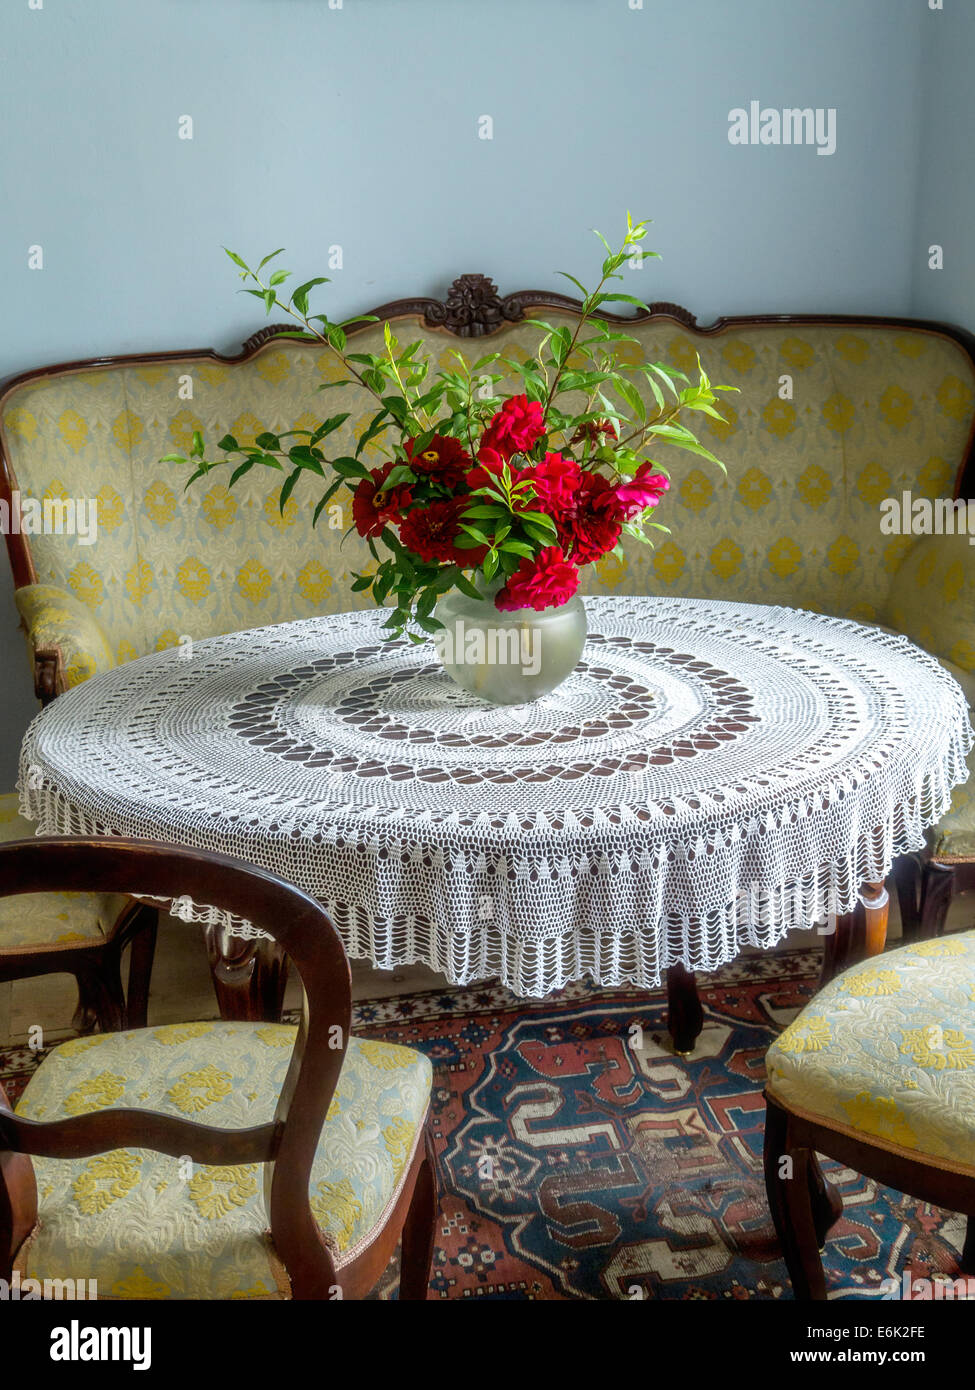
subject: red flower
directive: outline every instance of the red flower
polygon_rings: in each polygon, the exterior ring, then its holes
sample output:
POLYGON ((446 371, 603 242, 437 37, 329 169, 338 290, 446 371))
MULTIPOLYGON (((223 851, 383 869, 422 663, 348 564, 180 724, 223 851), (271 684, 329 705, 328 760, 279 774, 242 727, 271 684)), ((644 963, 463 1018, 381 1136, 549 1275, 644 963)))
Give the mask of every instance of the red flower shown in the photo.
POLYGON ((542 405, 536 401, 528 401, 525 394, 508 398, 490 422, 482 438, 482 455, 485 447, 497 452, 503 460, 508 460, 513 454, 527 452, 545 433, 542 405))
POLYGON ((601 474, 584 471, 581 476, 572 514, 558 522, 559 537, 564 551, 571 554, 572 561, 578 565, 592 562, 615 547, 621 532, 621 525, 612 508, 613 488, 601 474))
POLYGON ((355 489, 352 505, 354 523, 359 534, 364 538, 378 537, 388 523, 399 524, 405 510, 413 500, 409 485, 399 485, 386 492, 382 485, 395 466, 395 462, 388 462, 380 468, 370 470, 370 477, 362 479, 355 489))
POLYGON ((646 463, 641 466, 633 477, 616 486, 608 499, 601 499, 594 504, 598 507, 604 507, 618 520, 627 522, 648 508, 657 506, 670 486, 670 482, 664 475, 653 472, 653 464, 646 463))
POLYGON ((578 444, 588 439, 594 447, 600 447, 602 443, 602 436, 608 435, 615 440, 619 438, 616 428, 611 421, 604 419, 598 419, 584 422, 579 426, 570 441, 570 445, 578 444))
POLYGON ((449 489, 454 489, 462 483, 471 460, 459 441, 451 436, 434 435, 424 450, 415 457, 413 451, 414 441, 411 437, 403 443, 409 465, 415 473, 428 475, 432 481, 439 482, 449 489))
POLYGON ((578 586, 578 572, 574 564, 568 562, 559 548, 550 547, 531 559, 523 559, 517 571, 509 577, 505 585, 495 598, 495 606, 501 611, 513 611, 530 607, 538 611, 564 604, 573 596, 578 586))
POLYGON ((457 564, 464 568, 475 567, 482 563, 487 550, 483 546, 467 549, 457 548, 456 541, 464 534, 460 530, 460 514, 468 502, 468 498, 453 498, 413 509, 405 518, 400 529, 400 538, 403 545, 427 562, 439 561, 457 564))
POLYGON ((526 470, 525 476, 533 483, 535 490, 535 508, 557 519, 571 514, 576 504, 576 496, 581 483, 582 472, 578 464, 571 458, 567 459, 556 453, 547 453, 544 460, 530 470, 526 470))

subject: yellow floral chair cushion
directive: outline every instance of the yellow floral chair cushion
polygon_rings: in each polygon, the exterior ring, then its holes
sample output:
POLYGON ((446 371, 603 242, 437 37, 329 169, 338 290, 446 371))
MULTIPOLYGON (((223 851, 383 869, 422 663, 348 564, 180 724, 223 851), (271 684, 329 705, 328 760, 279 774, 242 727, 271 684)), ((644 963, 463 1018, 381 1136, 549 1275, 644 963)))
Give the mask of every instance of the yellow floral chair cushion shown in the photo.
MULTIPOLYGON (((203 1166, 138 1148, 77 1160, 33 1159, 39 1193, 39 1222, 20 1264, 25 1275, 37 1279, 75 1276, 97 1278, 100 1297, 175 1299, 265 1298, 287 1296, 287 1281, 271 1247, 263 1189, 263 1165, 203 1166)), ((270 1122, 290 1059, 297 1029, 285 1025, 215 1022, 161 1027, 87 1037, 58 1046, 34 1074, 17 1107, 18 1115, 44 1121, 115 1107, 155 1109, 218 1127, 237 1128, 270 1122)), ((352 1038, 319 1145, 308 1192, 312 1210, 340 1266, 354 1258, 393 1204, 421 1135, 433 1076, 426 1057, 395 1045, 352 1038)))
POLYGON ((767 1055, 768 1091, 777 1101, 828 1126, 865 1135, 882 1145, 975 1173, 975 930, 902 947, 847 970, 819 992, 772 1045, 767 1055))
POLYGON ((66 686, 72 687, 96 674, 114 667, 116 663, 110 642, 100 624, 88 608, 70 593, 53 585, 33 584, 15 590, 15 600, 26 630, 31 660, 38 650, 58 649, 61 653, 66 686))
MULTIPOLYGON (((35 893, 0 899, 0 956, 7 952, 101 943, 107 937, 125 906, 126 900, 118 896, 87 893, 35 893)), ((34 827, 18 814, 18 797, 14 794, 0 795, 0 843, 34 837, 34 827)))

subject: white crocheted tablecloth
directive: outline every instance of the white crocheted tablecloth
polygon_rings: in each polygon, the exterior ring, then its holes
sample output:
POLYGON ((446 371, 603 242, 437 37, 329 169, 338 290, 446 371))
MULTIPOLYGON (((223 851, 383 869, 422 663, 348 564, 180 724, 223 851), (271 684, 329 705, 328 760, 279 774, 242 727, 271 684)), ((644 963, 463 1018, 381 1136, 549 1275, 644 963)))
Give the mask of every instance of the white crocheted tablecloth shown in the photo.
MULTIPOLYGON (((382 641, 383 611, 347 613, 224 636, 140 659, 71 689, 36 717, 23 744, 20 774, 23 813, 44 833, 123 834, 219 850, 277 872, 323 901, 351 952, 384 967, 423 961, 460 984, 497 975, 517 993, 538 996, 586 974, 603 984, 655 985, 669 963, 707 971, 733 958, 745 944, 771 945, 793 926, 854 909, 861 883, 883 880, 895 856, 922 846, 924 829, 945 813, 972 741, 964 695, 936 661, 901 637, 800 611, 712 601, 603 597, 587 599, 590 635, 581 664, 560 690, 529 706, 489 707, 456 687, 442 671, 432 647, 382 641)), ((249 925, 180 898, 176 915, 252 933, 249 925)))

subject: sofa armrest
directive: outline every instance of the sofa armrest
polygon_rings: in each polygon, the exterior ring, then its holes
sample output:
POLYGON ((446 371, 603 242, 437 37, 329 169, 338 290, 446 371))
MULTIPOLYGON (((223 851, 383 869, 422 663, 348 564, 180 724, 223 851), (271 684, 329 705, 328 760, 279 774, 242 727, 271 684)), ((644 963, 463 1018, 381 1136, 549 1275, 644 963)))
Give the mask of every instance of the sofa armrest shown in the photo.
POLYGON ((943 661, 951 663, 965 672, 975 672, 975 548, 964 534, 923 536, 906 554, 894 575, 882 620, 943 661))
POLYGON ((35 583, 15 590, 15 599, 27 636, 28 648, 34 668, 35 692, 42 704, 48 704, 58 694, 100 672, 111 669, 117 664, 105 632, 92 613, 71 594, 55 586, 35 583))

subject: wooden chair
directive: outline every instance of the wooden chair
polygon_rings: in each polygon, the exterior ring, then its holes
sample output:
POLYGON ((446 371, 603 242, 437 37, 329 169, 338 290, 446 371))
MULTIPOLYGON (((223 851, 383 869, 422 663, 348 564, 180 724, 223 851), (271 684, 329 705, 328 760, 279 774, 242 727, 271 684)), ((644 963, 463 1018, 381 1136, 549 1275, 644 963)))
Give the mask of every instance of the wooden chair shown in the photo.
POLYGON ((319 1299, 363 1297, 385 1269, 402 1234, 401 1299, 426 1298, 436 1217, 433 1153, 427 1125, 432 1074, 428 1059, 405 1048, 350 1038, 351 998, 349 970, 341 940, 319 903, 273 875, 217 855, 131 840, 37 839, 0 846, 0 897, 45 889, 125 893, 159 901, 184 894, 244 918, 268 932, 293 961, 306 991, 301 1027, 240 1021, 189 1024, 80 1038, 54 1049, 37 1070, 13 1113, 0 1090, 0 1279, 17 1267, 23 1279, 97 1278, 101 1297, 211 1298, 234 1297, 319 1299))
POLYGON ((833 1224, 842 1213, 842 1200, 820 1171, 816 1155, 823 1154, 899 1191, 969 1217, 961 1264, 964 1273, 975 1275, 975 931, 910 944, 845 971, 818 993, 776 1040, 767 1054, 765 1177, 769 1203, 797 1300, 824 1300, 827 1296, 820 1251, 833 1224))
MULTIPOLYGON (((43 891, 27 899, 0 901, 0 984, 47 974, 68 973, 76 977, 79 999, 72 1024, 79 1033, 89 1033, 96 1025, 104 1031, 145 1024, 158 914, 155 909, 121 897, 87 893, 70 896, 43 891), (127 1001, 121 980, 121 955, 131 942, 127 1001)), ((23 839, 34 833, 30 824, 19 815, 16 794, 0 795, 0 843, 23 839)))

